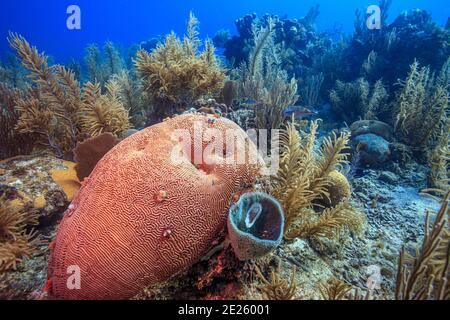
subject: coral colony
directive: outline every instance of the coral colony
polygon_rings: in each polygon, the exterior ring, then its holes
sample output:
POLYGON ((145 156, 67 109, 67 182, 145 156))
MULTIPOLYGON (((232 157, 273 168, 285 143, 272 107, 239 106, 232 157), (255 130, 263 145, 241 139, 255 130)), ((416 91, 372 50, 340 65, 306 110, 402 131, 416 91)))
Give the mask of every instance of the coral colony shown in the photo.
MULTIPOLYGON (((381 18, 369 29, 361 12, 357 13, 354 33, 338 41, 333 33, 316 30, 319 7, 314 7, 301 19, 248 15, 236 21, 237 32, 234 36, 222 29, 212 40, 200 41, 197 17, 191 12, 184 37, 173 33, 123 51, 111 42, 87 47, 83 62, 73 60, 66 65, 51 64, 49 58, 17 33, 10 33, 7 40, 16 55, 0 63, 0 299, 320 299, 333 300, 376 299, 449 299, 450 236, 448 207, 449 195, 448 173, 449 147, 450 29, 438 26, 426 11, 418 9, 404 13, 386 23, 390 0, 380 1, 381 18), (223 55, 218 57, 215 47, 220 47, 223 55)), ((185 306, 180 309, 181 314, 211 314, 212 310, 185 306)))

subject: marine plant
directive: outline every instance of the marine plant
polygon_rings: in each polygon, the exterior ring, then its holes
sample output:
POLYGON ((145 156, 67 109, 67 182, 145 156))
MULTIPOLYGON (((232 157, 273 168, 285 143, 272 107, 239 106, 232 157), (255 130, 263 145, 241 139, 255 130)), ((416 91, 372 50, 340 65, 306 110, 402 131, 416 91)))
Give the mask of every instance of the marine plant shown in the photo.
POLYGON ((178 108, 184 109, 190 104, 199 98, 211 96, 218 93, 223 86, 225 75, 224 69, 221 68, 215 54, 215 48, 210 40, 205 40, 203 53, 199 49, 201 42, 198 37, 198 21, 194 14, 190 13, 186 34, 182 40, 173 33, 167 36, 164 43, 159 45, 150 53, 142 49, 137 53, 136 64, 137 74, 142 80, 145 89, 155 105, 156 113, 161 117, 170 115, 178 108))
POLYGON ((255 270, 259 278, 263 284, 257 287, 262 291, 262 298, 265 300, 292 300, 295 296, 297 288, 296 281, 296 268, 294 267, 291 272, 290 279, 288 280, 281 278, 281 262, 279 258, 277 262, 277 267, 270 270, 270 274, 269 278, 264 276, 260 268, 255 264, 255 270))
POLYGON ((439 135, 439 139, 436 145, 430 155, 428 160, 428 164, 430 168, 428 176, 428 187, 432 189, 432 192, 444 196, 445 192, 450 189, 449 166, 450 155, 449 142, 450 137, 448 129, 444 128, 444 131, 439 135))
POLYGON ((290 81, 287 72, 282 69, 280 55, 281 47, 274 44, 274 26, 272 20, 269 19, 266 27, 259 28, 254 24, 252 28, 254 45, 247 62, 242 63, 239 70, 240 94, 242 97, 256 101, 255 110, 255 118, 256 127, 260 129, 276 129, 280 128, 284 120, 283 111, 289 106, 294 104, 298 100, 297 89, 297 82, 293 76, 290 81))
POLYGON ((117 98, 117 85, 112 81, 108 86, 108 95, 100 95, 99 85, 87 84, 83 94, 78 82, 75 78, 74 73, 59 65, 49 66, 47 55, 38 52, 36 48, 31 46, 22 36, 10 33, 9 42, 21 59, 23 65, 29 72, 29 77, 33 81, 34 89, 33 94, 25 97, 20 97, 15 102, 15 108, 19 115, 15 129, 18 133, 31 134, 36 137, 36 143, 52 149, 58 157, 71 158, 72 151, 78 142, 83 140, 86 136, 93 135, 106 131, 116 133, 129 127, 127 112, 117 98))
POLYGON ((399 300, 446 300, 450 299, 450 288, 448 280, 450 273, 450 218, 448 209, 450 193, 448 190, 442 200, 441 208, 437 213, 433 223, 430 227, 430 215, 427 211, 425 222, 425 233, 421 246, 415 250, 415 254, 410 254, 404 245, 401 250, 398 262, 397 280, 396 285, 395 298, 399 300))
POLYGON ((28 231, 26 227, 37 225, 38 221, 38 217, 35 211, 26 208, 16 200, 7 200, 6 195, 2 194, 0 197, 0 273, 13 269, 14 271, 23 258, 33 256, 38 250, 38 246, 43 243, 39 236, 33 231, 28 231))
POLYGON ((395 116, 395 128, 401 135, 403 140, 414 149, 420 151, 425 151, 425 149, 432 149, 437 138, 442 131, 444 135, 448 135, 448 114, 449 110, 448 75, 450 72, 450 66, 446 63, 438 76, 432 74, 429 67, 422 67, 421 69, 417 60, 410 67, 410 71, 405 81, 399 81, 400 88, 397 99, 397 108, 395 116))
POLYGON ((377 81, 372 87, 368 81, 363 78, 359 78, 358 80, 348 83, 337 80, 335 87, 330 93, 330 100, 332 105, 332 109, 345 121, 351 123, 362 118, 367 120, 371 119, 375 119, 384 112, 387 104, 388 94, 381 80, 377 81))
POLYGON ((314 238, 318 240, 323 237, 335 239, 343 229, 360 232, 364 222, 363 216, 348 203, 346 199, 336 205, 321 212, 316 212, 317 206, 315 202, 324 197, 329 199, 328 188, 331 182, 330 174, 347 162, 347 150, 349 135, 346 131, 338 135, 333 132, 330 137, 325 138, 321 148, 317 151, 315 149, 318 121, 312 121, 310 127, 310 132, 300 134, 292 123, 287 124, 287 129, 282 132, 280 136, 281 156, 278 174, 271 181, 271 194, 281 202, 285 213, 285 238, 290 239, 298 237, 314 238))

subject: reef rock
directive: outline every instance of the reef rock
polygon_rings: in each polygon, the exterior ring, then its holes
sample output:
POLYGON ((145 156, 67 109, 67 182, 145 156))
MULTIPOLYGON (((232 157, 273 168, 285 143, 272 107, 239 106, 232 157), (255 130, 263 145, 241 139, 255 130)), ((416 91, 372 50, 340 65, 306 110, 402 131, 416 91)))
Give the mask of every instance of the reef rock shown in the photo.
POLYGON ((359 135, 371 133, 380 136, 386 140, 391 142, 393 138, 393 128, 387 124, 381 121, 373 120, 360 120, 353 123, 350 128, 353 138, 359 135))
POLYGON ((254 165, 247 160, 239 163, 236 150, 254 156, 258 152, 243 130, 230 120, 197 114, 189 114, 176 117, 143 130, 122 141, 101 159, 90 176, 85 179, 82 187, 67 211, 61 223, 49 263, 49 278, 47 285, 49 297, 53 299, 121 299, 131 298, 147 286, 164 281, 178 274, 196 262, 223 239, 230 204, 234 194, 244 188, 253 184, 259 172, 258 160, 254 165), (218 145, 213 154, 207 156, 204 151, 212 146, 201 137, 207 132, 205 128, 213 128, 220 135, 235 135, 231 140, 222 137, 223 141, 233 141, 242 148, 218 145), (67 288, 68 277, 72 275, 68 270, 79 271, 80 288, 72 290, 67 288), (196 161, 196 154, 201 155, 200 162, 196 161))
POLYGON ((371 166, 381 164, 385 162, 389 159, 390 155, 389 142, 384 139, 384 138, 374 134, 371 133, 367 134, 360 135, 352 139, 352 143, 358 152, 360 159, 361 163, 371 166))
POLYGON ((8 199, 18 199, 23 205, 39 211, 39 220, 40 224, 48 224, 60 218, 60 214, 66 209, 73 197, 80 187, 74 168, 74 163, 58 159, 54 157, 48 156, 33 157, 29 156, 20 156, 4 160, 0 162, 0 194, 6 194, 8 199))

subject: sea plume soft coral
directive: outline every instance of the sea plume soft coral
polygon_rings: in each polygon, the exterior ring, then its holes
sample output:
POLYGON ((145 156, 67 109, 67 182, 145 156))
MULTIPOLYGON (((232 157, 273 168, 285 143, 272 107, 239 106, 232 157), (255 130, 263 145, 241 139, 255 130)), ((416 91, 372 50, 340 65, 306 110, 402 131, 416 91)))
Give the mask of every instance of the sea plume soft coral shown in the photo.
MULTIPOLYGON (((398 109, 396 113, 396 128, 402 135, 404 141, 417 150, 423 150, 431 147, 448 121, 448 101, 449 97, 448 90, 448 79, 450 72, 450 65, 446 63, 437 77, 431 73, 428 67, 419 68, 419 64, 416 60, 410 67, 410 71, 406 80, 400 82, 401 89, 397 98, 398 109)), ((449 134, 447 130, 444 134, 449 134)))
POLYGON ((450 190, 446 194, 443 198, 441 207, 437 214, 433 224, 430 229, 429 213, 427 212, 425 224, 425 235, 420 248, 416 249, 415 255, 408 254, 404 246, 401 251, 398 264, 397 283, 395 295, 396 299, 403 300, 427 300, 431 299, 446 300, 450 299, 449 275, 450 269, 450 239, 448 203, 450 196, 450 190))
POLYGON ((27 226, 37 225, 37 216, 34 211, 26 210, 23 206, 16 204, 18 203, 13 204, 12 201, 6 200, 6 196, 2 195, 0 198, 0 273, 12 269, 16 269, 18 263, 22 260, 23 257, 29 257, 36 253, 37 248, 42 242, 39 236, 38 237, 34 231, 27 232, 27 226))
POLYGON ((157 112, 161 115, 169 114, 177 107, 184 107, 199 98, 219 92, 223 85, 225 77, 224 71, 219 65, 214 53, 215 49, 211 41, 207 40, 204 44, 205 48, 203 52, 199 52, 200 41, 197 37, 198 33, 197 29, 198 21, 191 12, 185 37, 182 41, 173 33, 167 36, 164 44, 160 44, 153 52, 149 53, 144 50, 140 50, 137 55, 136 66, 138 73, 143 80, 145 88, 156 104, 157 112))
POLYGON ((280 143, 282 147, 279 171, 272 181, 271 186, 271 192, 281 203, 285 211, 285 237, 289 239, 297 237, 326 237, 333 238, 344 228, 359 232, 364 221, 362 216, 344 200, 335 206, 320 213, 314 212, 314 201, 324 197, 328 198, 327 188, 330 184, 329 175, 346 162, 347 155, 345 151, 349 138, 349 133, 342 133, 338 136, 334 133, 329 137, 325 139, 321 149, 317 153, 314 149, 318 125, 316 121, 311 123, 310 134, 300 134, 293 124, 289 123, 286 130, 280 135, 280 143))
POLYGON ((89 133, 90 136, 94 137, 106 132, 109 132, 117 135, 126 130, 130 127, 128 117, 128 113, 118 99, 118 94, 119 88, 117 82, 113 80, 111 80, 106 83, 107 94, 102 96, 100 85, 89 82, 85 84, 80 112, 82 115, 80 122, 82 127, 85 132, 89 133))
POLYGON ((254 24, 252 27, 254 46, 250 54, 248 62, 242 64, 239 70, 241 97, 253 99, 258 102, 256 109, 256 124, 259 129, 278 129, 282 124, 284 120, 283 110, 297 101, 297 81, 293 77, 289 80, 287 72, 282 69, 280 55, 281 47, 274 44, 274 37, 273 22, 269 18, 267 27, 259 28, 254 24))
POLYGON ((112 82, 108 88, 109 94, 104 96, 98 91, 93 90, 84 94, 84 98, 88 94, 94 99, 87 101, 82 99, 82 94, 80 86, 73 73, 61 65, 49 66, 47 56, 33 47, 22 37, 16 34, 10 33, 9 40, 12 47, 22 59, 22 64, 29 72, 29 76, 33 81, 35 88, 34 94, 24 98, 17 99, 15 103, 19 118, 15 129, 20 133, 26 133, 38 136, 37 142, 49 147, 60 157, 71 158, 73 149, 79 141, 83 140, 86 134, 93 135, 106 131, 116 133, 124 128, 128 128, 127 114, 114 92, 112 82), (94 109, 95 115, 88 112, 94 109))
POLYGON ((30 94, 30 92, 12 88, 0 82, 0 159, 12 157, 21 154, 29 154, 33 148, 32 137, 26 134, 20 133, 15 130, 19 117, 19 113, 15 105, 17 100, 21 99, 30 94))
POLYGON ((292 300, 296 293, 297 288, 296 281, 296 270, 295 266, 292 270, 289 281, 286 280, 281 277, 281 262, 279 258, 277 262, 278 263, 277 267, 270 270, 270 277, 266 278, 259 267, 255 264, 255 270, 263 284, 257 287, 262 291, 262 296, 264 300, 292 300))

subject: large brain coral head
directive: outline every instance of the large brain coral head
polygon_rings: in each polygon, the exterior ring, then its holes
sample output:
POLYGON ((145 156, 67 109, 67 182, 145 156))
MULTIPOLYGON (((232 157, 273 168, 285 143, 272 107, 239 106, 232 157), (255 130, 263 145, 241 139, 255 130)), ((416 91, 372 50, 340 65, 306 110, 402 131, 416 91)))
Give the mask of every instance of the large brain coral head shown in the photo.
POLYGON ((250 192, 242 195, 237 202, 231 206, 227 224, 230 241, 236 255, 241 260, 247 260, 260 257, 268 253, 280 244, 283 236, 284 224, 284 215, 282 207, 276 199, 264 193, 256 192, 250 192))
MULTIPOLYGON (((256 148, 241 128, 227 119, 191 114, 176 117, 138 132, 117 145, 100 160, 72 202, 61 223, 50 259, 47 286, 50 298, 61 299, 128 299, 147 286, 164 281, 188 268, 212 248, 213 244, 222 239, 225 233, 228 211, 233 195, 242 188, 253 184, 259 173, 259 164, 246 161, 240 163, 223 161, 209 162, 206 167, 193 163, 187 152, 178 153, 178 161, 173 161, 174 150, 185 151, 187 142, 173 134, 179 131, 189 134, 194 151, 205 150, 211 145, 201 140, 199 144, 197 139, 211 127, 223 135, 228 131, 234 132, 234 140, 247 150, 254 153, 256 148), (80 277, 80 288, 70 289, 66 284, 78 269, 80 277)), ((228 140, 223 138, 226 147, 220 148, 216 145, 218 152, 210 152, 208 157, 216 159, 233 157, 226 152, 228 140)))

